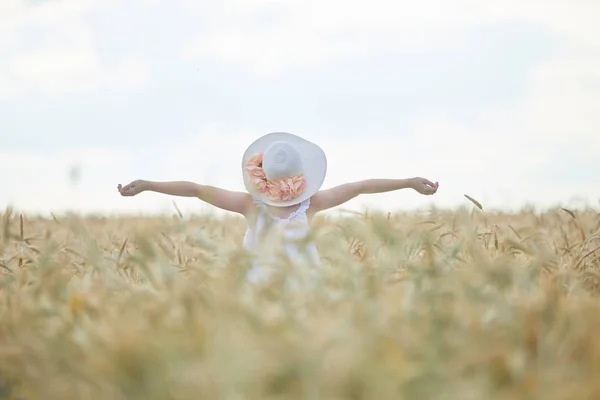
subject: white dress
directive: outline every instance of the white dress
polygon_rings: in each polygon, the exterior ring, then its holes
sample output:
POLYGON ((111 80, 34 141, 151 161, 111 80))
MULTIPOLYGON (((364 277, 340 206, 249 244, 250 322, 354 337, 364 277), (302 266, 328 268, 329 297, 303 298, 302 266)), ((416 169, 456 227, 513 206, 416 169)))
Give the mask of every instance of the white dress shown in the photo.
POLYGON ((257 207, 257 214, 254 224, 249 225, 243 240, 243 248, 252 253, 255 258, 252 267, 247 274, 247 279, 252 282, 258 282, 268 278, 270 270, 277 267, 277 260, 275 253, 288 257, 293 264, 313 267, 321 264, 316 243, 308 237, 310 230, 309 223, 306 213, 310 205, 310 198, 301 203, 295 211, 285 218, 280 218, 270 214, 265 204, 255 199, 254 202, 257 207))

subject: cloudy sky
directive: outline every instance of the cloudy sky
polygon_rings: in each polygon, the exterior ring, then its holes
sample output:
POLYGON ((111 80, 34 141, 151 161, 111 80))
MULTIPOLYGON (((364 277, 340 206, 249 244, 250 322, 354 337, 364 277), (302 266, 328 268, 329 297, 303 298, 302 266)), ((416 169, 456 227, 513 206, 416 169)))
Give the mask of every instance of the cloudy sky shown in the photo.
MULTIPOLYGON (((386 1, 328 0, 132 0, 127 2, 112 0, 1 0, 0 9, 0 207, 11 205, 20 210, 40 212, 71 210, 87 212, 152 211, 173 210, 172 197, 148 193, 132 198, 120 198, 115 187, 138 178, 153 180, 190 180, 243 191, 239 159, 246 146, 259 135, 274 131, 289 131, 321 144, 328 156, 329 169, 325 187, 359 179, 421 176, 441 182, 438 195, 426 198, 410 191, 363 196, 349 203, 346 208, 408 209, 428 206, 451 207, 466 204, 464 193, 476 198, 489 208, 516 208, 529 203, 544 207, 554 205, 600 204, 600 23, 600 2, 593 0, 456 0, 386 1)), ((179 207, 189 212, 207 210, 199 200, 176 198, 179 207)))

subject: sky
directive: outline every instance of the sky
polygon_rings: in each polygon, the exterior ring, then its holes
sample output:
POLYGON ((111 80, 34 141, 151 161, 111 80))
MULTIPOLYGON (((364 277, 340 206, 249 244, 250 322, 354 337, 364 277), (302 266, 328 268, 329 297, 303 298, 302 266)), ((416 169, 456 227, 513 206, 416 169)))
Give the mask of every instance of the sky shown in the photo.
POLYGON ((575 207, 600 205, 600 33, 600 2, 593 0, 456 0, 388 1, 296 0, 129 0, 1 0, 0 5, 0 206, 33 213, 72 211, 86 213, 174 212, 173 200, 183 212, 194 213, 213 210, 199 200, 146 192, 132 198, 122 198, 115 187, 139 178, 156 181, 187 180, 242 191, 241 156, 246 147, 258 137, 275 130, 293 133, 319 144, 328 156, 328 172, 323 188, 361 179, 423 177, 441 183, 435 196, 423 196, 411 190, 360 196, 340 208, 398 210, 471 206, 464 193, 480 201, 486 209, 518 209, 526 205, 575 207))

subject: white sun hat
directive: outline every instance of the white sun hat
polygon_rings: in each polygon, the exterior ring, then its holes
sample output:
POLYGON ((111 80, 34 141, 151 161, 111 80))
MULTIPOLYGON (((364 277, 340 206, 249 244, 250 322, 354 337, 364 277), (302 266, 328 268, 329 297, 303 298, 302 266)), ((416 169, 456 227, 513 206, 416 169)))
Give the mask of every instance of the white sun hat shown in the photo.
POLYGON ((327 161, 324 151, 316 144, 293 134, 282 132, 273 132, 259 138, 249 145, 242 157, 242 172, 245 186, 249 193, 256 199, 271 206, 284 207, 298 204, 311 197, 318 192, 324 181, 327 170, 327 161))

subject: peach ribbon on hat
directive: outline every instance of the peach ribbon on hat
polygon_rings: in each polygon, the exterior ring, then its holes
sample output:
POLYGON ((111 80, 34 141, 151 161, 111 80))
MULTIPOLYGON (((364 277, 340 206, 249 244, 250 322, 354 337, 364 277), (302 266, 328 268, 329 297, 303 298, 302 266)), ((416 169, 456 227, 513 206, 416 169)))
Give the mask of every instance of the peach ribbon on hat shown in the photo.
POLYGON ((263 153, 252 156, 249 160, 246 167, 250 176, 253 186, 260 192, 265 194, 270 201, 289 201, 299 196, 307 184, 302 174, 291 177, 285 177, 272 180, 268 180, 262 166, 263 153))

